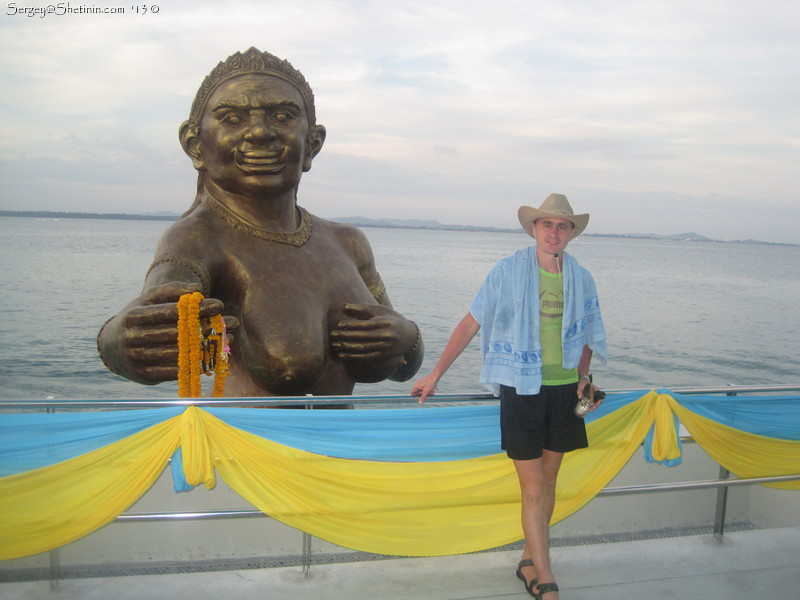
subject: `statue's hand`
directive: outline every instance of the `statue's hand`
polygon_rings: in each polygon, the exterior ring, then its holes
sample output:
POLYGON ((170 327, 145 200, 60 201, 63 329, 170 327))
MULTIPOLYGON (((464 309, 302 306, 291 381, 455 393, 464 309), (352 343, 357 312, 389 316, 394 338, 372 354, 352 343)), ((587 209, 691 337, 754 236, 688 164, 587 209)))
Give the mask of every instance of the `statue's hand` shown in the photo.
MULTIPOLYGON (((357 381, 372 382, 383 380, 405 367, 418 345, 418 330, 416 325, 389 307, 375 304, 346 304, 343 308, 343 315, 330 333, 332 353, 340 360, 349 362, 357 381)), ((415 364, 414 373, 419 365, 415 364)), ((406 376, 412 377, 413 372, 406 376)))
MULTIPOLYGON (((98 348, 105 364, 113 371, 134 381, 151 384, 177 379, 178 374, 177 319, 177 302, 181 295, 199 291, 200 285, 181 282, 173 282, 152 287, 147 290, 107 323, 98 335, 98 348)), ((209 298, 200 302, 200 318, 206 318, 222 313, 224 307, 220 300, 209 298)), ((238 327, 238 320, 233 317, 225 317, 226 325, 229 330, 238 327)))

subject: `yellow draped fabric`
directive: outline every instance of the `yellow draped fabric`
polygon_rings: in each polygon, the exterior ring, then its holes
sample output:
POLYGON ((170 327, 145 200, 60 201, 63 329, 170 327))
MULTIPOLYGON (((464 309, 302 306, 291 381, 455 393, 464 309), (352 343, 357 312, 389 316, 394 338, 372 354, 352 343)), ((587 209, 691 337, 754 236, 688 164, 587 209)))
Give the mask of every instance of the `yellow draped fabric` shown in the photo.
POLYGON ((124 511, 152 486, 180 442, 180 417, 175 417, 107 447, 52 466, 5 477, 0 479, 0 560, 43 552, 76 540, 107 524, 124 511))
MULTIPOLYGON (((695 414, 683 407, 673 399, 669 398, 670 405, 692 436, 708 453, 716 462, 741 478, 793 475, 800 473, 800 445, 799 441, 776 439, 747 433, 695 414)), ((788 490, 800 490, 800 481, 763 484, 769 487, 788 490)))
MULTIPOLYGON (((658 406, 663 403, 655 392, 651 392, 638 400, 602 418, 587 424, 588 448, 565 454, 557 485, 557 500, 552 523, 560 521, 575 512, 587 503, 613 479, 639 447, 655 420, 658 406)), ((671 416, 658 422, 656 429, 668 437, 670 430, 674 438, 674 424, 671 416)))
MULTIPOLYGON (((491 548, 521 539, 519 489, 512 462, 503 454, 446 462, 385 462, 334 458, 295 449, 237 429, 199 408, 189 406, 184 413, 106 447, 54 465, 0 478, 0 559, 20 557, 59 547, 86 535, 113 520, 149 489, 179 445, 182 449, 184 472, 189 483, 214 487, 216 474, 261 511, 294 527, 345 547, 386 554, 421 556, 454 554, 491 548)), ((680 457, 675 426, 675 413, 710 455, 735 474, 743 477, 800 473, 800 443, 744 433, 690 412, 668 395, 652 392, 586 425, 591 447, 566 455, 559 478, 554 522, 565 518, 585 505, 617 474, 641 444, 650 429, 655 426, 652 454, 657 461, 680 457)), ((799 481, 779 485, 787 489, 800 489, 799 481)))

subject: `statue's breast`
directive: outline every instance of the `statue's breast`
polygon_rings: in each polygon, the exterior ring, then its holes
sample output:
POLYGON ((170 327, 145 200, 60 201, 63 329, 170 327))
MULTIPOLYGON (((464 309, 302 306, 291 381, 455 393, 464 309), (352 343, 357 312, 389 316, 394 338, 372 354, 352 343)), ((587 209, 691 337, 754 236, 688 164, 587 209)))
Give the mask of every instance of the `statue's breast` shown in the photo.
POLYGON ((319 303, 319 299, 301 295, 274 297, 251 292, 243 306, 242 321, 238 338, 244 365, 250 376, 259 386, 272 395, 291 395, 302 394, 315 384, 325 369, 327 358, 327 324, 321 315, 328 312, 319 303))
POLYGON ((325 387, 322 380, 327 377, 341 378, 335 371, 344 369, 342 364, 330 356, 329 332, 336 328, 345 303, 375 303, 351 258, 335 247, 311 252, 280 247, 270 255, 239 267, 240 281, 229 288, 238 292, 232 304, 239 307, 240 329, 235 335, 234 349, 253 383, 270 395, 297 395, 325 387))

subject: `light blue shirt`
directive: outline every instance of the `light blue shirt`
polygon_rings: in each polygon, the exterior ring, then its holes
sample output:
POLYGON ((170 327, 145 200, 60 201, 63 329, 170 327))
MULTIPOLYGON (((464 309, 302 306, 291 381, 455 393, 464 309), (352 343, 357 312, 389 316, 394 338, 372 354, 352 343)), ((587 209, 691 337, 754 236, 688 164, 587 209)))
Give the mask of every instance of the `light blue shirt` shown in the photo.
MULTIPOLYGON (((538 268, 535 247, 530 246, 500 260, 490 271, 469 310, 481 327, 480 345, 483 362, 480 380, 495 396, 499 395, 500 384, 514 387, 520 395, 539 394, 542 382, 542 362, 539 330, 540 326, 538 268)), ((578 366, 585 345, 590 347, 594 355, 604 366, 607 361, 606 335, 594 281, 590 273, 568 254, 563 254, 564 290, 564 310, 562 326, 563 367, 569 370, 578 366)))

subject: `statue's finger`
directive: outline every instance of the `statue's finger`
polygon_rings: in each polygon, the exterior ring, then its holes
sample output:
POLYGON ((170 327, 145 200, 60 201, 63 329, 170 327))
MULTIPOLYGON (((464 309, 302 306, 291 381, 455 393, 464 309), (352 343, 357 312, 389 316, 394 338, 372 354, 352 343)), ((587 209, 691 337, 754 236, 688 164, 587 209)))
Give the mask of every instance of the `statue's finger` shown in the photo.
POLYGON ((178 282, 171 282, 155 286, 144 291, 142 295, 144 302, 151 305, 171 303, 176 303, 181 296, 185 294, 202 291, 202 287, 200 283, 178 282))
POLYGON ((137 347, 129 348, 127 352, 128 356, 134 361, 142 365, 149 365, 153 367, 160 366, 166 366, 170 367, 177 366, 178 358, 178 350, 176 345, 172 346, 146 347, 137 347))

